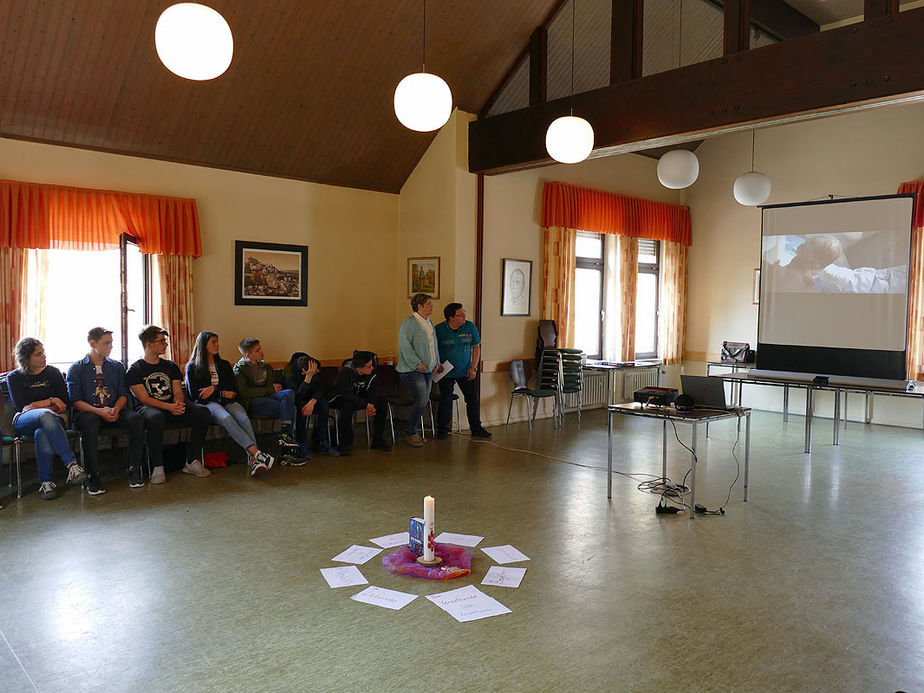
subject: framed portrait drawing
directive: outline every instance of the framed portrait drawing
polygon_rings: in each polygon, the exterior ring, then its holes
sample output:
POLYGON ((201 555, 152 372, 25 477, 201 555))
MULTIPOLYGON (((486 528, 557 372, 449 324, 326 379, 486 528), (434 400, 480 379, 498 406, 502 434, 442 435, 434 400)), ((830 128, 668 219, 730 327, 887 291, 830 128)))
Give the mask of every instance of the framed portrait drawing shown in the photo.
POLYGON ((234 305, 307 306, 307 286, 308 246, 244 241, 235 241, 235 262, 234 305))
POLYGON ((427 294, 434 298, 439 298, 440 292, 440 257, 414 257, 407 260, 408 283, 408 297, 421 293, 427 294))
POLYGON ((531 309, 531 283, 532 261, 503 258, 502 276, 502 297, 501 316, 529 316, 531 309))

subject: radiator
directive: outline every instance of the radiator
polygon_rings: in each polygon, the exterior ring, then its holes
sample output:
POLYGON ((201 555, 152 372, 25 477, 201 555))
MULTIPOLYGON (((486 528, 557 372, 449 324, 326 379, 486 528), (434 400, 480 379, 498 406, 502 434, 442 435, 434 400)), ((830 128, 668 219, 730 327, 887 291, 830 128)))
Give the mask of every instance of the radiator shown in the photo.
POLYGON ((623 400, 631 400, 635 391, 647 386, 658 386, 659 382, 659 369, 657 367, 641 368, 623 372, 623 400))
POLYGON ((583 406, 588 407, 599 406, 608 404, 607 400, 608 394, 608 373, 599 371, 585 371, 583 385, 583 406))

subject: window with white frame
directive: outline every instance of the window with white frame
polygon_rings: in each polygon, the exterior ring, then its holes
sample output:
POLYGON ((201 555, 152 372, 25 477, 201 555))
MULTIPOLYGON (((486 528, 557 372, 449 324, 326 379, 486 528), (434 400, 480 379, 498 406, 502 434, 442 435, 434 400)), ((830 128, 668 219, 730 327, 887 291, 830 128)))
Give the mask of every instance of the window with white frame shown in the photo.
MULTIPOLYGON (((575 347, 581 349, 591 358, 601 358, 604 351, 604 328, 605 283, 604 279, 605 255, 602 234, 578 231, 575 248, 575 347)), ((657 358, 658 349, 658 300, 660 284, 659 258, 660 242, 648 239, 638 239, 638 272, 636 302, 635 341, 635 359, 657 358)), ((618 345, 606 345, 609 351, 619 352, 618 345)))
POLYGON ((111 358, 124 361, 127 365, 144 355, 137 336, 143 326, 151 321, 151 297, 158 292, 151 291, 153 280, 148 256, 141 254, 133 239, 125 235, 120 248, 92 251, 53 249, 28 251, 26 265, 26 283, 23 301, 20 336, 33 336, 42 341, 48 354, 48 361, 63 371, 88 352, 86 336, 91 328, 99 326, 112 330, 114 343, 111 358))

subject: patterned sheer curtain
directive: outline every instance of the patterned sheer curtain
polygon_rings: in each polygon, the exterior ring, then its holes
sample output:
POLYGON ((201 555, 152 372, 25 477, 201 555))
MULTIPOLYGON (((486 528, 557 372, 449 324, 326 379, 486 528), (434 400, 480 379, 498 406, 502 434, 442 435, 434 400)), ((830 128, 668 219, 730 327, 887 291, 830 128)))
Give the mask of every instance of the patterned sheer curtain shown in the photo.
POLYGON ((913 181, 900 184, 898 194, 917 193, 914 205, 911 244, 911 254, 909 270, 909 287, 906 345, 906 375, 908 379, 920 380, 924 375, 924 205, 921 200, 924 195, 924 181, 913 181))
POLYGON ((687 269, 687 245, 664 241, 661 245, 659 308, 659 358, 666 364, 680 363, 683 359, 685 347, 685 332, 687 269))
POLYGON ((574 306, 575 256, 577 232, 574 228, 551 226, 544 228, 543 284, 542 305, 542 318, 555 320, 558 331, 558 345, 565 347, 574 347, 574 306))
POLYGON ((620 302, 620 337, 619 360, 624 361, 633 360, 635 356, 636 309, 638 271, 638 238, 626 236, 617 236, 616 241, 618 261, 617 273, 619 286, 618 295, 620 302))
POLYGON ((155 270, 159 275, 161 289, 159 311, 158 305, 154 305, 154 314, 160 316, 160 324, 169 334, 169 348, 168 357, 182 367, 189 359, 195 339, 193 303, 193 257, 184 255, 153 255, 155 270))
POLYGON ((23 248, 9 247, 0 247, 0 317, 0 366, 0 371, 8 371, 14 369, 16 364, 13 355, 13 349, 20 336, 20 326, 22 310, 22 294, 25 281, 26 263, 26 252, 23 248))

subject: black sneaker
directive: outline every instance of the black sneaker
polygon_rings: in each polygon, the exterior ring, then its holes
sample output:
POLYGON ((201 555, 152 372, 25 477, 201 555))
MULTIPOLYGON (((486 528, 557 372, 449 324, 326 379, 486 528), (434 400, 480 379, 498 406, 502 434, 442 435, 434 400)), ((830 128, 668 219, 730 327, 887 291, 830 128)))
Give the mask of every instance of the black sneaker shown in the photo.
POLYGON ((84 469, 75 461, 68 466, 68 471, 66 484, 74 486, 80 486, 86 481, 87 475, 84 469))
POLYGON ((277 439, 277 444, 282 448, 286 448, 286 447, 298 449, 300 447, 297 441, 292 438, 288 433, 280 433, 277 439))
POLYGON ((144 487, 145 484, 142 471, 140 467, 130 467, 128 471, 129 483, 130 488, 139 488, 144 487))
POLYGON ((482 427, 480 428, 472 429, 471 434, 472 438, 477 438, 488 439, 492 437, 491 433, 482 427))
POLYGON ((390 452, 393 448, 392 444, 383 439, 379 439, 377 440, 373 440, 371 444, 371 449, 387 452, 390 452))
POLYGON ((444 440, 448 439, 449 435, 448 431, 442 430, 438 430, 436 436, 437 440, 444 440))
POLYGON ((94 473, 89 473, 85 484, 87 491, 90 495, 101 495, 107 492, 102 486, 98 475, 94 473))
POLYGON ((41 482, 39 493, 41 500, 51 500, 57 498, 56 487, 53 481, 41 482))
POLYGON ((286 453, 281 456, 280 464, 284 466, 302 467, 309 463, 309 459, 301 457, 295 454, 286 453))

